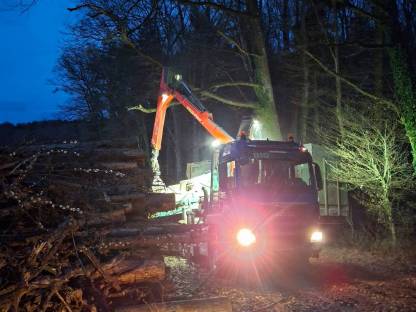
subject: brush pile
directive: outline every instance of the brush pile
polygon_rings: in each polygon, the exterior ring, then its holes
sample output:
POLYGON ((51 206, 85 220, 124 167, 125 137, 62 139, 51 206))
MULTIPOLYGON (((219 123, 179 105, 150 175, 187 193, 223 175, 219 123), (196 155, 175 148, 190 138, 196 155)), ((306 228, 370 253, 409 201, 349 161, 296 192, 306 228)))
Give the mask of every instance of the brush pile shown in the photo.
POLYGON ((0 150, 0 311, 111 311, 121 302, 149 302, 161 300, 162 291, 161 282, 166 278, 166 268, 159 248, 172 231, 149 221, 148 216, 154 212, 174 209, 174 199, 172 194, 154 194, 150 192, 152 177, 151 171, 147 166, 144 154, 137 149, 134 143, 122 141, 82 143, 72 141, 59 144, 43 145, 28 145, 14 149, 4 148, 0 150))

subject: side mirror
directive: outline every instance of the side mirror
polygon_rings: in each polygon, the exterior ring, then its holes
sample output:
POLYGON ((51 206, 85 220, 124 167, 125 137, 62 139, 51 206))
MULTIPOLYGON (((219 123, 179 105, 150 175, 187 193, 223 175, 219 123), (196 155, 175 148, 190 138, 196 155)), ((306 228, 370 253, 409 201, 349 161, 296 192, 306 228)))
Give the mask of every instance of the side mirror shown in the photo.
POLYGON ((317 163, 313 163, 314 174, 315 176, 316 185, 318 190, 322 190, 323 186, 323 183, 320 168, 318 164, 317 163))

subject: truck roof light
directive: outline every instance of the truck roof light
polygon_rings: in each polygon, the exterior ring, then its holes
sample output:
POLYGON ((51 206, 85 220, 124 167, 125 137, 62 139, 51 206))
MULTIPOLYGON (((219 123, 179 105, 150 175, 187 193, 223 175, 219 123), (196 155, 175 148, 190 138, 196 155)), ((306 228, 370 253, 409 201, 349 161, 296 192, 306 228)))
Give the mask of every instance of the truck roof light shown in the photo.
POLYGON ((221 144, 220 140, 216 139, 211 142, 211 146, 214 148, 218 147, 220 144, 221 146, 221 144))

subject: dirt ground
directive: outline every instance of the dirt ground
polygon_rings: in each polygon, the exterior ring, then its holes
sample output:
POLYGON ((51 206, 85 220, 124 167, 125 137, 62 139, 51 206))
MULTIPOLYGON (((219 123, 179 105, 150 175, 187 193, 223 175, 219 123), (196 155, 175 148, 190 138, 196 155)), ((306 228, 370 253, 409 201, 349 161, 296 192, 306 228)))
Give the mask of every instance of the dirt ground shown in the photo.
POLYGON ((416 263, 408 250, 391 252, 375 253, 349 248, 338 248, 332 247, 324 249, 319 259, 313 260, 306 272, 289 273, 284 268, 267 281, 259 281, 257 285, 242 282, 238 279, 223 279, 198 269, 185 260, 177 258, 167 258, 166 262, 171 269, 172 291, 171 298, 226 296, 232 301, 233 311, 345 311, 416 311, 416 263))

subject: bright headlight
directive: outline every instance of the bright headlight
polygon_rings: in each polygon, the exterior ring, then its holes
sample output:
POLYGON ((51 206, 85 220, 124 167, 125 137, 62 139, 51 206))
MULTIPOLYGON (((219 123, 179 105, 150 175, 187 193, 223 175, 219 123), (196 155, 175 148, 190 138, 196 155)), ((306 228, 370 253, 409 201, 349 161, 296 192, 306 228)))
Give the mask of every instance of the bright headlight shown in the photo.
POLYGON ((311 238, 310 239, 312 243, 318 243, 323 241, 323 233, 320 231, 315 231, 311 234, 311 238))
POLYGON ((256 240, 256 238, 254 234, 250 229, 246 228, 241 228, 237 233, 236 238, 238 242, 241 246, 247 247, 253 244, 256 240))

